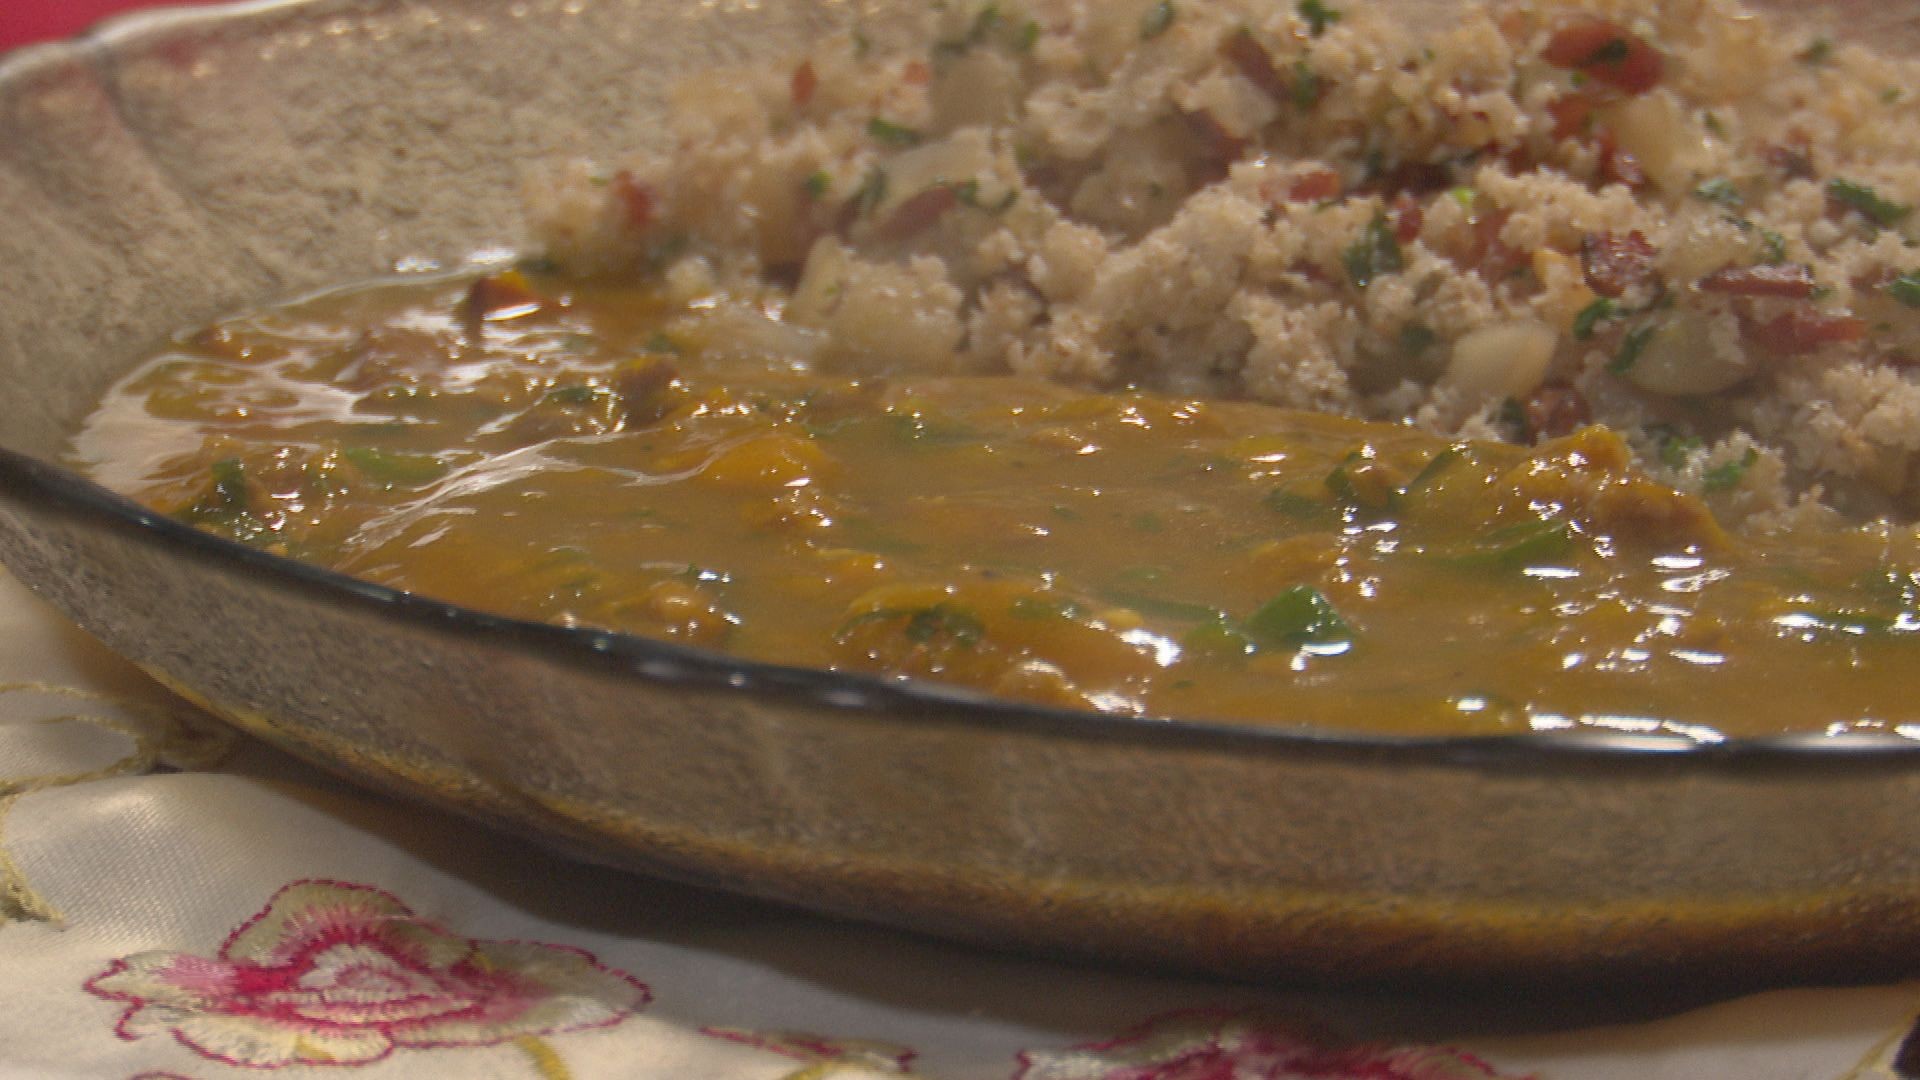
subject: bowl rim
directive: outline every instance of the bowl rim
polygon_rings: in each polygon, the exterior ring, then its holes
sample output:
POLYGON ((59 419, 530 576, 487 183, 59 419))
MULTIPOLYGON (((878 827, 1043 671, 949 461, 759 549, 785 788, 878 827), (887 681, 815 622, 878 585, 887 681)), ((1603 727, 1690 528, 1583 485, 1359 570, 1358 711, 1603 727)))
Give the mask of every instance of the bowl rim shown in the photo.
MULTIPOLYGON (((764 662, 619 631, 553 624, 499 615, 372 583, 223 538, 155 512, 43 458, 0 447, 0 499, 19 499, 105 526, 116 533, 199 561, 232 565, 277 587, 306 590, 326 601, 377 607, 415 626, 535 652, 548 658, 661 682, 758 695, 776 695, 874 716, 910 711, 918 722, 961 724, 1085 739, 1121 739, 1169 745, 1200 745, 1246 752, 1325 753, 1495 767, 1622 767, 1658 761, 1741 768, 1757 766, 1920 767, 1920 739, 1890 732, 1802 733, 1761 736, 1693 736, 1673 731, 1639 733, 1590 728, 1467 735, 1407 735, 1314 726, 1105 714, 1024 703, 926 679, 901 679, 764 662)), ((204 6, 164 6, 112 14, 71 37, 0 51, 0 99, 44 65, 182 27, 240 22, 296 11, 325 13, 365 6, 358 0, 240 0, 204 6)))
POLYGON ((1803 733, 1761 736, 1694 737, 1676 732, 1636 733, 1587 728, 1493 734, 1407 735, 1315 726, 1105 714, 1026 703, 940 682, 770 663, 615 630, 568 626, 499 615, 370 582, 230 540, 153 511, 60 465, 0 446, 0 498, 74 517, 171 554, 254 576, 274 588, 300 590, 325 602, 373 608, 424 631, 449 634, 615 675, 710 691, 789 699, 880 719, 909 713, 915 723, 956 724, 1083 740, 1112 740, 1254 752, 1314 753, 1484 767, 1621 767, 1654 762, 1742 768, 1816 764, 1845 767, 1920 767, 1920 740, 1891 732, 1803 733))

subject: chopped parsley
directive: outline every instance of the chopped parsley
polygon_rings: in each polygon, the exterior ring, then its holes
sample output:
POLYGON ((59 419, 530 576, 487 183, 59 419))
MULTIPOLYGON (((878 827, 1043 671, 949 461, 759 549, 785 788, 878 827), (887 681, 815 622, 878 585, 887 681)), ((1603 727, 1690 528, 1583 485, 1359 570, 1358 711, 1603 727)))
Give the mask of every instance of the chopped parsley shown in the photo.
POLYGON ((1827 185, 1827 194, 1833 199, 1857 211, 1878 226, 1889 227, 1899 222, 1912 212, 1913 207, 1886 199, 1873 188, 1865 184, 1845 178, 1835 178, 1827 185))
POLYGON ((1304 645, 1330 646, 1351 644, 1354 635, 1352 628, 1325 596, 1310 586, 1300 585, 1281 592, 1248 617, 1243 626, 1244 631, 1256 644, 1297 647, 1304 645))
POLYGON ((1675 433, 1661 440, 1658 450, 1658 455, 1661 462, 1670 469, 1678 470, 1685 466, 1695 453, 1704 448, 1703 440, 1694 436, 1682 436, 1675 433))
POLYGON ((1897 276, 1886 285, 1886 292, 1905 306, 1920 308, 1920 271, 1908 271, 1897 276))
POLYGON ((850 199, 850 204, 855 214, 863 215, 871 212, 885 199, 888 183, 887 173, 876 166, 870 169, 850 199))
POLYGON ((805 178, 803 186, 809 197, 817 200, 825 196, 831 188, 831 176, 824 171, 816 171, 805 178))
POLYGON ((1172 25, 1176 17, 1176 10, 1170 0, 1157 0, 1142 17, 1140 24, 1140 35, 1143 40, 1149 40, 1157 37, 1166 32, 1172 25))
POLYGON ((1595 300, 1576 314, 1572 326, 1572 332, 1575 340, 1587 340, 1592 337, 1597 326, 1601 321, 1615 317, 1618 313, 1618 305, 1614 300, 1603 297, 1595 300))
POLYGON ((1625 38, 1614 37, 1595 48, 1579 66, 1586 67, 1600 65, 1617 66, 1624 63, 1631 54, 1631 47, 1625 38))
POLYGON ((1639 359, 1659 328, 1657 324, 1649 323, 1627 331, 1615 356, 1608 366, 1608 370, 1615 375, 1624 374, 1630 370, 1639 359))
POLYGON ((1783 235, 1770 228, 1760 227, 1758 231, 1762 244, 1762 261, 1769 265, 1779 264, 1786 261, 1787 255, 1786 241, 1783 235))
POLYGON ((1385 274, 1398 272, 1404 268, 1404 259, 1391 224, 1384 212, 1378 212, 1364 228, 1360 236, 1343 254, 1343 261, 1350 280, 1358 288, 1366 288, 1377 278, 1385 274))
POLYGON ((1727 178, 1715 178, 1706 181, 1695 188, 1694 195, 1698 198, 1731 209, 1744 205, 1744 197, 1737 187, 1727 178))
POLYGON ((1424 324, 1417 322, 1409 322, 1403 325, 1398 335, 1398 345, 1402 354, 1408 356, 1418 356, 1438 342, 1438 335, 1424 324))
POLYGON ((1327 7, 1321 0, 1299 0, 1296 9, 1298 14, 1307 24, 1312 37, 1320 37, 1333 24, 1339 22, 1343 16, 1341 12, 1327 7))
POLYGON ((1703 491, 1710 493, 1719 493, 1729 491, 1738 486, 1758 458, 1757 450, 1750 447, 1741 458, 1720 465, 1704 473, 1702 484, 1703 491))
POLYGON ((1322 96, 1323 84, 1321 76, 1310 68, 1305 59, 1295 61, 1293 68, 1293 77, 1291 81, 1291 99, 1296 108, 1303 110, 1313 109, 1322 96))
POLYGON ((923 137, 920 131, 875 116, 867 124, 867 134, 877 141, 894 146, 911 146, 919 144, 923 137))
POLYGON ((979 619, 965 609, 945 604, 938 604, 911 613, 904 632, 908 640, 916 644, 929 644, 943 639, 966 648, 975 645, 985 636, 985 628, 979 619))
POLYGON ((1823 65, 1829 62, 1832 58, 1835 46, 1831 39, 1824 37, 1819 37, 1814 40, 1795 57, 1804 64, 1815 66, 1823 65))

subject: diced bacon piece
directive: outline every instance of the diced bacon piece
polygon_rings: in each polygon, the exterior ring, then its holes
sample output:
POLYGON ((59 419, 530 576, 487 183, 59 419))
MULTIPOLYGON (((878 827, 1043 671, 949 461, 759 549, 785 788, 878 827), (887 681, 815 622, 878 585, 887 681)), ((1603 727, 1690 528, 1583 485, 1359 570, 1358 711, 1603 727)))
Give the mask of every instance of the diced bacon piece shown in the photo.
POLYGON ((1343 182, 1339 174, 1329 169, 1317 168, 1302 174, 1294 179, 1287 190, 1287 198, 1294 202, 1317 203, 1339 198, 1343 193, 1343 182))
POLYGON ((1766 147, 1762 153, 1764 159, 1790 179, 1813 179, 1818 173, 1812 161, 1808 144, 1804 136, 1792 136, 1784 143, 1766 147))
POLYGON ((612 176, 609 187, 613 195, 625 207, 628 227, 636 233, 645 233, 655 221, 657 200, 651 187, 628 171, 622 170, 612 176))
POLYGON ((794 71, 791 78, 790 94, 793 105, 797 108, 805 108, 813 98, 818 86, 818 78, 811 61, 804 61, 794 71))
POLYGON ((1656 251, 1643 234, 1636 230, 1623 234, 1603 232, 1586 236, 1581 244, 1581 257, 1585 283, 1598 296, 1617 299, 1632 287, 1645 283, 1652 276, 1656 251))
POLYGON ((1628 94, 1642 94, 1658 86, 1664 75, 1664 56, 1642 38, 1610 19, 1587 17, 1564 25, 1552 35, 1543 54, 1546 62, 1558 67, 1579 71, 1592 80, 1628 94))
POLYGON ((1390 213, 1395 239, 1402 244, 1410 243, 1419 236, 1424 222, 1424 211, 1418 199, 1411 194, 1404 191, 1394 199, 1390 213))
POLYGON ((926 86, 932 82, 933 73, 931 68, 923 61, 917 59, 908 62, 903 69, 902 78, 906 84, 916 86, 926 86))
POLYGON ((1531 442, 1568 435, 1590 423, 1592 416, 1589 404, 1577 388, 1565 382, 1549 382, 1541 386, 1521 404, 1521 411, 1526 439, 1531 442))
POLYGON ((1245 29, 1229 36, 1221 47, 1221 54, 1239 73, 1274 99, 1285 99, 1289 92, 1289 84, 1274 66, 1270 57, 1245 29))
POLYGON ((1200 111, 1180 114, 1200 144, 1199 155, 1204 167, 1200 177, 1205 183, 1225 178, 1229 166, 1241 156, 1248 144, 1246 139, 1231 135, 1210 112, 1200 111))
POLYGON ((1555 123, 1550 133, 1555 140, 1563 140, 1588 134, 1591 130, 1597 102, 1591 95, 1576 92, 1558 97, 1548 105, 1548 112, 1555 123))
POLYGON ((1868 327, 1864 320, 1850 314, 1820 311, 1812 308, 1796 307, 1764 323, 1749 325, 1748 336, 1762 346, 1785 355, 1801 355, 1817 351, 1825 346, 1856 342, 1866 338, 1868 327))
POLYGON ((1470 242, 1464 262, 1467 266, 1477 269, 1486 280, 1496 283, 1505 279, 1530 261, 1530 256, 1509 246, 1502 238, 1502 233, 1512 211, 1502 209, 1482 215, 1473 221, 1470 242))
POLYGON ((898 204, 879 231, 886 239, 903 240, 912 237, 935 224, 941 217, 958 204, 959 197, 952 187, 944 184, 929 188, 903 200, 898 204))
POLYGON ((1801 265, 1761 265, 1757 266, 1729 266, 1714 272, 1698 282, 1698 287, 1704 291, 1731 295, 1796 299, 1809 299, 1817 289, 1817 283, 1808 267, 1801 265))

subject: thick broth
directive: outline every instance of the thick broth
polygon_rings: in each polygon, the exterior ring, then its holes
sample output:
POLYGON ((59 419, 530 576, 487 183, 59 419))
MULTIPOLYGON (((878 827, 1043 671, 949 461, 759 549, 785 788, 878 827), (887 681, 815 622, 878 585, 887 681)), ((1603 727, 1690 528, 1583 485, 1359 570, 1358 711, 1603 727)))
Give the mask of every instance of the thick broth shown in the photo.
POLYGON ((1173 718, 1217 718, 1409 733, 1491 733, 1579 726, 1733 734, 1916 728, 1912 703, 1920 566, 1911 532, 1882 526, 1745 537, 1727 535, 1701 502, 1639 475, 1614 435, 1594 428, 1534 449, 1443 442, 1409 430, 1246 405, 1086 393, 1010 378, 854 379, 742 355, 691 311, 647 289, 530 278, 514 270, 471 282, 436 279, 383 284, 246 316, 183 337, 118 387, 76 442, 75 459, 113 488, 221 534, 402 589, 521 617, 626 630, 780 663, 933 678, 1049 704, 1173 718))

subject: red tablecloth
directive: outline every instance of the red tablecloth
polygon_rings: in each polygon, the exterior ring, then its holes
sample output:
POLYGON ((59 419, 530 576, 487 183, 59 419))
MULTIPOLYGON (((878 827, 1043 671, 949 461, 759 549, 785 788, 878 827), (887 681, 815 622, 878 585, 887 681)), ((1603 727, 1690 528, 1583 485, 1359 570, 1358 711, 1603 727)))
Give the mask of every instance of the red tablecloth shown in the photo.
MULTIPOLYGON (((0 0, 0 50, 35 41, 72 35, 111 14, 128 9, 158 5, 138 0, 0 0)), ((184 0, 190 3, 206 0, 184 0)), ((171 0, 177 5, 183 0, 171 0)))

